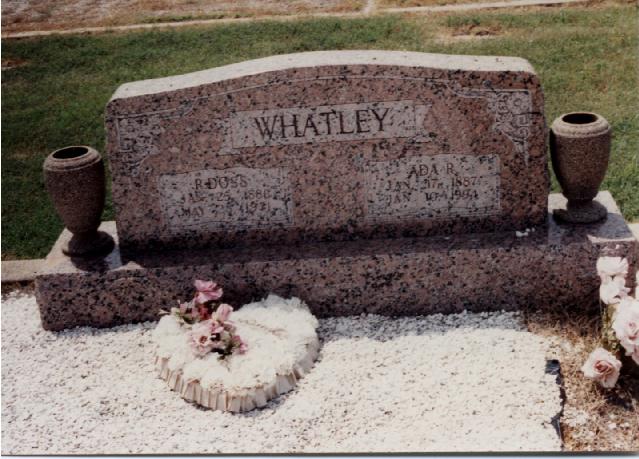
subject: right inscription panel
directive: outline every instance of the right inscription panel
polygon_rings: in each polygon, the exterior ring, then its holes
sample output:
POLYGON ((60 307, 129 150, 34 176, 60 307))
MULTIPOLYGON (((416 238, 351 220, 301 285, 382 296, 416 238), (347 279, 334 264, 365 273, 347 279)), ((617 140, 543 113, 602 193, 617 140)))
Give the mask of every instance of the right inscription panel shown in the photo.
POLYGON ((447 218, 453 216, 486 216, 499 214, 501 210, 500 203, 500 163, 498 155, 484 155, 480 156, 457 154, 424 156, 369 163, 366 171, 367 219, 372 222, 386 221, 401 217, 434 218, 447 218))

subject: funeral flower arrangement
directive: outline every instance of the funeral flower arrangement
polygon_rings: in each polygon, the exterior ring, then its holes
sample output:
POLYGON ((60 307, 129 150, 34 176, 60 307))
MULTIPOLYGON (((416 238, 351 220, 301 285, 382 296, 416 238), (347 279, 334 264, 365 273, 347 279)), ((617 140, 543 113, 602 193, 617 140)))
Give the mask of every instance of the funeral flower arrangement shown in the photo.
POLYGON ((181 325, 191 329, 187 334, 189 344, 195 356, 200 357, 204 356, 211 352, 217 353, 222 358, 237 352, 241 354, 246 353, 247 345, 236 332, 235 324, 228 319, 233 311, 231 306, 219 301, 223 294, 222 288, 212 281, 195 280, 194 284, 196 291, 192 300, 188 302, 179 304, 178 308, 171 308, 170 314, 174 316, 181 325))
POLYGON ((628 370, 639 370, 639 270, 636 274, 636 285, 633 297, 625 282, 629 267, 626 259, 619 257, 601 257, 597 262, 597 271, 601 279, 600 298, 603 305, 602 315, 603 321, 602 346, 594 350, 589 356, 582 368, 584 376, 595 381, 605 388, 613 388, 618 380, 622 365, 622 359, 627 360, 626 365, 633 367, 628 370))
POLYGON ((244 305, 236 311, 229 305, 221 301, 223 290, 215 282, 196 280, 194 284, 196 291, 191 301, 179 304, 164 314, 151 335, 155 346, 155 364, 160 378, 166 381, 170 389, 179 393, 182 398, 208 408, 224 411, 241 412, 264 406, 271 399, 290 390, 310 371, 319 352, 320 343, 316 331, 319 324, 305 303, 298 298, 282 298, 276 295, 268 295, 265 299, 244 305))

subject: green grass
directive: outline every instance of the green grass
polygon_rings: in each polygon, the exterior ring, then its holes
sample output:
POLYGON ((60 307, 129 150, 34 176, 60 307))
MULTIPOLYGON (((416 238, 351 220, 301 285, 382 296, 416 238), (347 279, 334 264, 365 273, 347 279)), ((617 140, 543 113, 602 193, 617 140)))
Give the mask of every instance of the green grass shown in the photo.
MULTIPOLYGON (((25 60, 26 65, 2 72, 2 259, 41 257, 47 253, 62 228, 44 190, 41 169, 44 158, 53 149, 72 144, 89 144, 104 152, 103 112, 106 103, 118 85, 128 81, 179 74, 273 54, 326 49, 396 49, 447 53, 521 56, 531 61, 540 76, 546 97, 546 114, 549 123, 563 111, 590 110, 603 114, 614 127, 613 153, 607 177, 602 187, 611 190, 627 219, 639 219, 639 101, 637 91, 637 15, 634 7, 626 6, 595 10, 556 9, 540 12, 488 13, 413 17, 385 16, 368 19, 326 19, 295 22, 268 22, 105 35, 52 37, 24 40, 3 40, 3 58, 25 60), (502 31, 498 38, 454 43, 438 40, 438 36, 465 25, 479 25, 502 31)), ((109 199, 104 219, 114 218, 109 199)))
POLYGON ((148 17, 140 21, 140 23, 155 23, 159 24, 167 22, 181 22, 197 20, 213 20, 233 18, 243 18, 256 16, 254 13, 247 13, 241 12, 237 13, 231 12, 232 13, 219 12, 221 13, 204 14, 200 15, 196 14, 176 15, 165 15, 158 17, 148 17))

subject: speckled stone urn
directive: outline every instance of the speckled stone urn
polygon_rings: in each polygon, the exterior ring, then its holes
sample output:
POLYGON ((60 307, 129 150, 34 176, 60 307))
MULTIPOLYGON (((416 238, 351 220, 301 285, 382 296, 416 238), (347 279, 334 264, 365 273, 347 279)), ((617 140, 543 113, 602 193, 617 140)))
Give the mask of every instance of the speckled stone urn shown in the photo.
POLYGON ((95 149, 85 146, 70 146, 55 151, 46 158, 43 168, 46 188, 53 202, 55 209, 67 228, 73 235, 62 250, 67 255, 77 257, 97 256, 110 252, 115 242, 108 234, 98 231, 104 206, 105 196, 105 173, 104 164, 101 156, 95 149))
POLYGON ((572 223, 592 223, 606 218, 607 212, 604 206, 594 200, 606 173, 610 154, 611 138, 611 128, 606 119, 596 113, 584 112, 574 112, 561 115, 552 124, 550 134, 550 149, 553 168, 563 193, 567 200, 565 208, 554 209, 555 218, 572 223))

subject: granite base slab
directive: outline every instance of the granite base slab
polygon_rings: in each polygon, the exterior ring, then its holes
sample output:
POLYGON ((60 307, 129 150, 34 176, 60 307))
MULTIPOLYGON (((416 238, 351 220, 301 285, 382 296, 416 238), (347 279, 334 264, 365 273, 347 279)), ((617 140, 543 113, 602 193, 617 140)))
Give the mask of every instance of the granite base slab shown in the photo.
POLYGON ((589 225, 558 224, 550 215, 554 209, 566 205, 563 196, 555 194, 549 196, 549 216, 547 224, 528 231, 526 236, 513 232, 483 233, 423 238, 407 238, 303 244, 294 246, 252 247, 219 250, 211 249, 166 251, 140 254, 122 252, 119 247, 115 222, 103 222, 101 229, 114 237, 117 246, 106 258, 90 260, 72 259, 62 254, 61 247, 71 235, 65 230, 55 244, 36 280, 36 291, 43 327, 49 331, 79 326, 103 327, 157 319, 160 309, 167 309, 191 296, 193 279, 213 279, 224 286, 226 302, 237 305, 262 297, 271 292, 284 296, 298 296, 308 303, 313 313, 320 317, 366 313, 389 315, 411 315, 460 312, 465 309, 474 311, 511 310, 527 307, 540 308, 592 308, 597 306, 599 281, 595 269, 596 260, 600 255, 625 256, 636 270, 639 254, 638 244, 608 191, 601 192, 596 199, 609 210, 606 221, 589 225))

